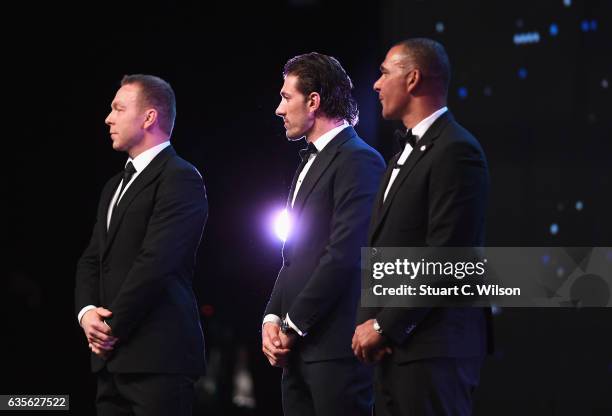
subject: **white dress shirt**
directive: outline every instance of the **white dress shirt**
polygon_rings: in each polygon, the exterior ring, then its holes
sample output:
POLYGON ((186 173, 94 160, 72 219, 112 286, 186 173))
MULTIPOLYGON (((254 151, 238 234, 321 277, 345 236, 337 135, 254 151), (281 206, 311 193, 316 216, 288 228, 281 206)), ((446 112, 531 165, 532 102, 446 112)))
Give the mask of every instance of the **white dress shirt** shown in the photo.
MULTIPOLYGON (((148 165, 163 149, 170 145, 170 141, 166 141, 148 149, 137 156, 133 159, 129 158, 124 165, 126 165, 131 161, 136 171, 132 176, 130 180, 121 194, 119 195, 123 181, 123 179, 119 184, 112 198, 108 208, 106 227, 109 228, 113 210, 116 204, 116 201, 121 199, 121 198, 136 178, 148 165)), ((97 307, 93 305, 89 305, 82 308, 77 317, 79 325, 84 314, 88 311, 97 307)))
MULTIPOLYGON (((446 106, 439 109, 421 121, 412 129, 412 133, 415 137, 415 144, 421 139, 432 124, 443 114, 448 110, 446 106)), ((402 166, 410 155, 413 149, 409 143, 406 143, 405 147, 397 161, 397 165, 402 166)), ((401 169, 396 167, 393 170, 388 184, 383 197, 383 202, 385 201, 388 193, 400 170, 401 169)))
MULTIPOLYGON (((322 135, 317 139, 313 143, 316 148, 318 153, 322 151, 325 147, 334 138, 344 129, 350 125, 345 119, 341 125, 330 130, 322 135)), ((296 182, 295 189, 292 196, 291 203, 292 208, 301 185, 306 175, 318 154, 309 154, 309 159, 308 161, 300 173, 296 182)), ((278 315, 273 314, 269 314, 264 317, 264 319, 261 326, 268 322, 274 323, 280 326, 282 321, 278 315)), ((301 336, 305 336, 306 334, 298 329, 296 325, 291 321, 287 313, 286 318, 287 324, 301 336)))
MULTIPOLYGON (((321 152, 328 143, 335 137, 345 128, 349 125, 347 121, 344 121, 343 124, 330 130, 322 135, 313 143, 317 150, 317 152, 321 152)), ((317 154, 313 153, 309 155, 309 159, 299 175, 292 198, 291 206, 293 207, 295 200, 301 185, 306 175, 309 170, 315 159, 317 154)))

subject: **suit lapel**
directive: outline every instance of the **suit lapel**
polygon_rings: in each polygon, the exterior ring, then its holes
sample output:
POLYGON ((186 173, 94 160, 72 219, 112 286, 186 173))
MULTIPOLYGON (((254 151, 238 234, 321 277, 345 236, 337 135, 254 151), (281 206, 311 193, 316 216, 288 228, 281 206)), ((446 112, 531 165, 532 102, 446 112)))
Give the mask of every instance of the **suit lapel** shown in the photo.
MULTIPOLYGON (((441 133, 443 129, 453 118, 448 110, 433 123, 422 138, 418 142, 405 162, 394 181, 374 223, 370 233, 370 240, 372 240, 375 233, 380 226, 390 207, 397 192, 411 172, 428 151, 434 146, 434 142, 441 133)), ((388 178, 382 184, 379 193, 384 192, 388 184, 388 178)), ((391 172, 394 164, 390 165, 389 170, 391 172)), ((397 161, 399 157, 394 160, 397 161)))
POLYGON ((110 224, 108 231, 105 248, 102 257, 104 258, 111 245, 127 209, 137 195, 160 174, 167 160, 176 154, 172 146, 168 146, 158 154, 136 178, 125 192, 122 197, 118 206, 113 211, 110 224))
MULTIPOLYGON (((98 216, 100 224, 103 224, 102 229, 102 244, 106 239, 108 231, 107 226, 107 221, 108 211, 114 194, 117 190, 121 181, 122 177, 122 173, 119 173, 108 181, 107 185, 104 189, 100 199, 100 203, 99 207, 98 216)), ((103 247, 104 243, 100 246, 103 247)))
POLYGON ((373 229, 377 223, 379 217, 381 213, 383 205, 383 200, 384 192, 392 174, 393 168, 401 155, 401 152, 399 152, 390 160, 388 164, 387 169, 381 180, 381 184, 376 195, 371 217, 368 229, 368 238, 372 235, 373 229))
POLYGON ((342 144, 357 135, 355 131, 350 125, 343 130, 327 144, 323 150, 318 154, 309 169, 300 187, 293 206, 293 211, 297 213, 301 212, 303 205, 323 174, 327 169, 337 154, 339 148, 342 144))

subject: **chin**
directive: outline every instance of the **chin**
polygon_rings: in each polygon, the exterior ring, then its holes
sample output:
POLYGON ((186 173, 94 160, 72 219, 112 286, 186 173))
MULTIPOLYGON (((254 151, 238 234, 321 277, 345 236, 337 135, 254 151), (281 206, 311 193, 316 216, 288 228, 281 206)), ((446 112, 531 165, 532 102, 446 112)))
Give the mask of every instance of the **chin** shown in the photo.
POLYGON ((303 138, 305 134, 301 133, 291 133, 290 131, 286 131, 286 136, 289 141, 297 141, 303 138))
POLYGON ((390 112, 383 109, 382 113, 382 117, 386 120, 394 120, 396 119, 394 115, 390 112))

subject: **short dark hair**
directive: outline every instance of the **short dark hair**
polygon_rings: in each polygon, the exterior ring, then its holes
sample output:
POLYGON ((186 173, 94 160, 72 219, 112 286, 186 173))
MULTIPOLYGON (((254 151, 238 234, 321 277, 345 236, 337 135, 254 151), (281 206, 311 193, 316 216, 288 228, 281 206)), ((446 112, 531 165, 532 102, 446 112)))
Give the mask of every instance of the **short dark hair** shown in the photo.
POLYGON ((344 119, 353 125, 357 123, 359 112, 357 103, 351 93, 353 86, 351 79, 336 58, 315 52, 294 56, 284 65, 283 76, 294 75, 298 77, 297 89, 306 96, 313 92, 317 93, 321 96, 320 105, 321 112, 331 119, 339 118, 344 119))
POLYGON ((158 112, 158 119, 160 128, 167 134, 171 134, 172 132, 176 115, 176 103, 175 94, 169 83, 157 76, 141 74, 124 75, 121 81, 121 86, 128 84, 138 84, 141 88, 140 98, 142 104, 146 106, 153 106, 158 112))
POLYGON ((408 56, 411 63, 421 70, 425 78, 434 78, 439 80, 445 95, 447 95, 450 81, 450 74, 451 70, 448 56, 443 45, 437 41, 427 38, 412 38, 401 41, 395 45, 401 45, 408 56))

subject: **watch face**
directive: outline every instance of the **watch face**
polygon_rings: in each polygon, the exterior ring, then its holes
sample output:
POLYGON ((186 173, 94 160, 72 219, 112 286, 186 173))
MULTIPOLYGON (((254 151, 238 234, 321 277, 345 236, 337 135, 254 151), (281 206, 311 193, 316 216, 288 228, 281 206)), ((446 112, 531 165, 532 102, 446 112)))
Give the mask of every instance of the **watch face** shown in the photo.
POLYGON ((380 326, 377 321, 374 321, 373 326, 374 330, 379 333, 382 333, 382 331, 380 327, 380 326))

